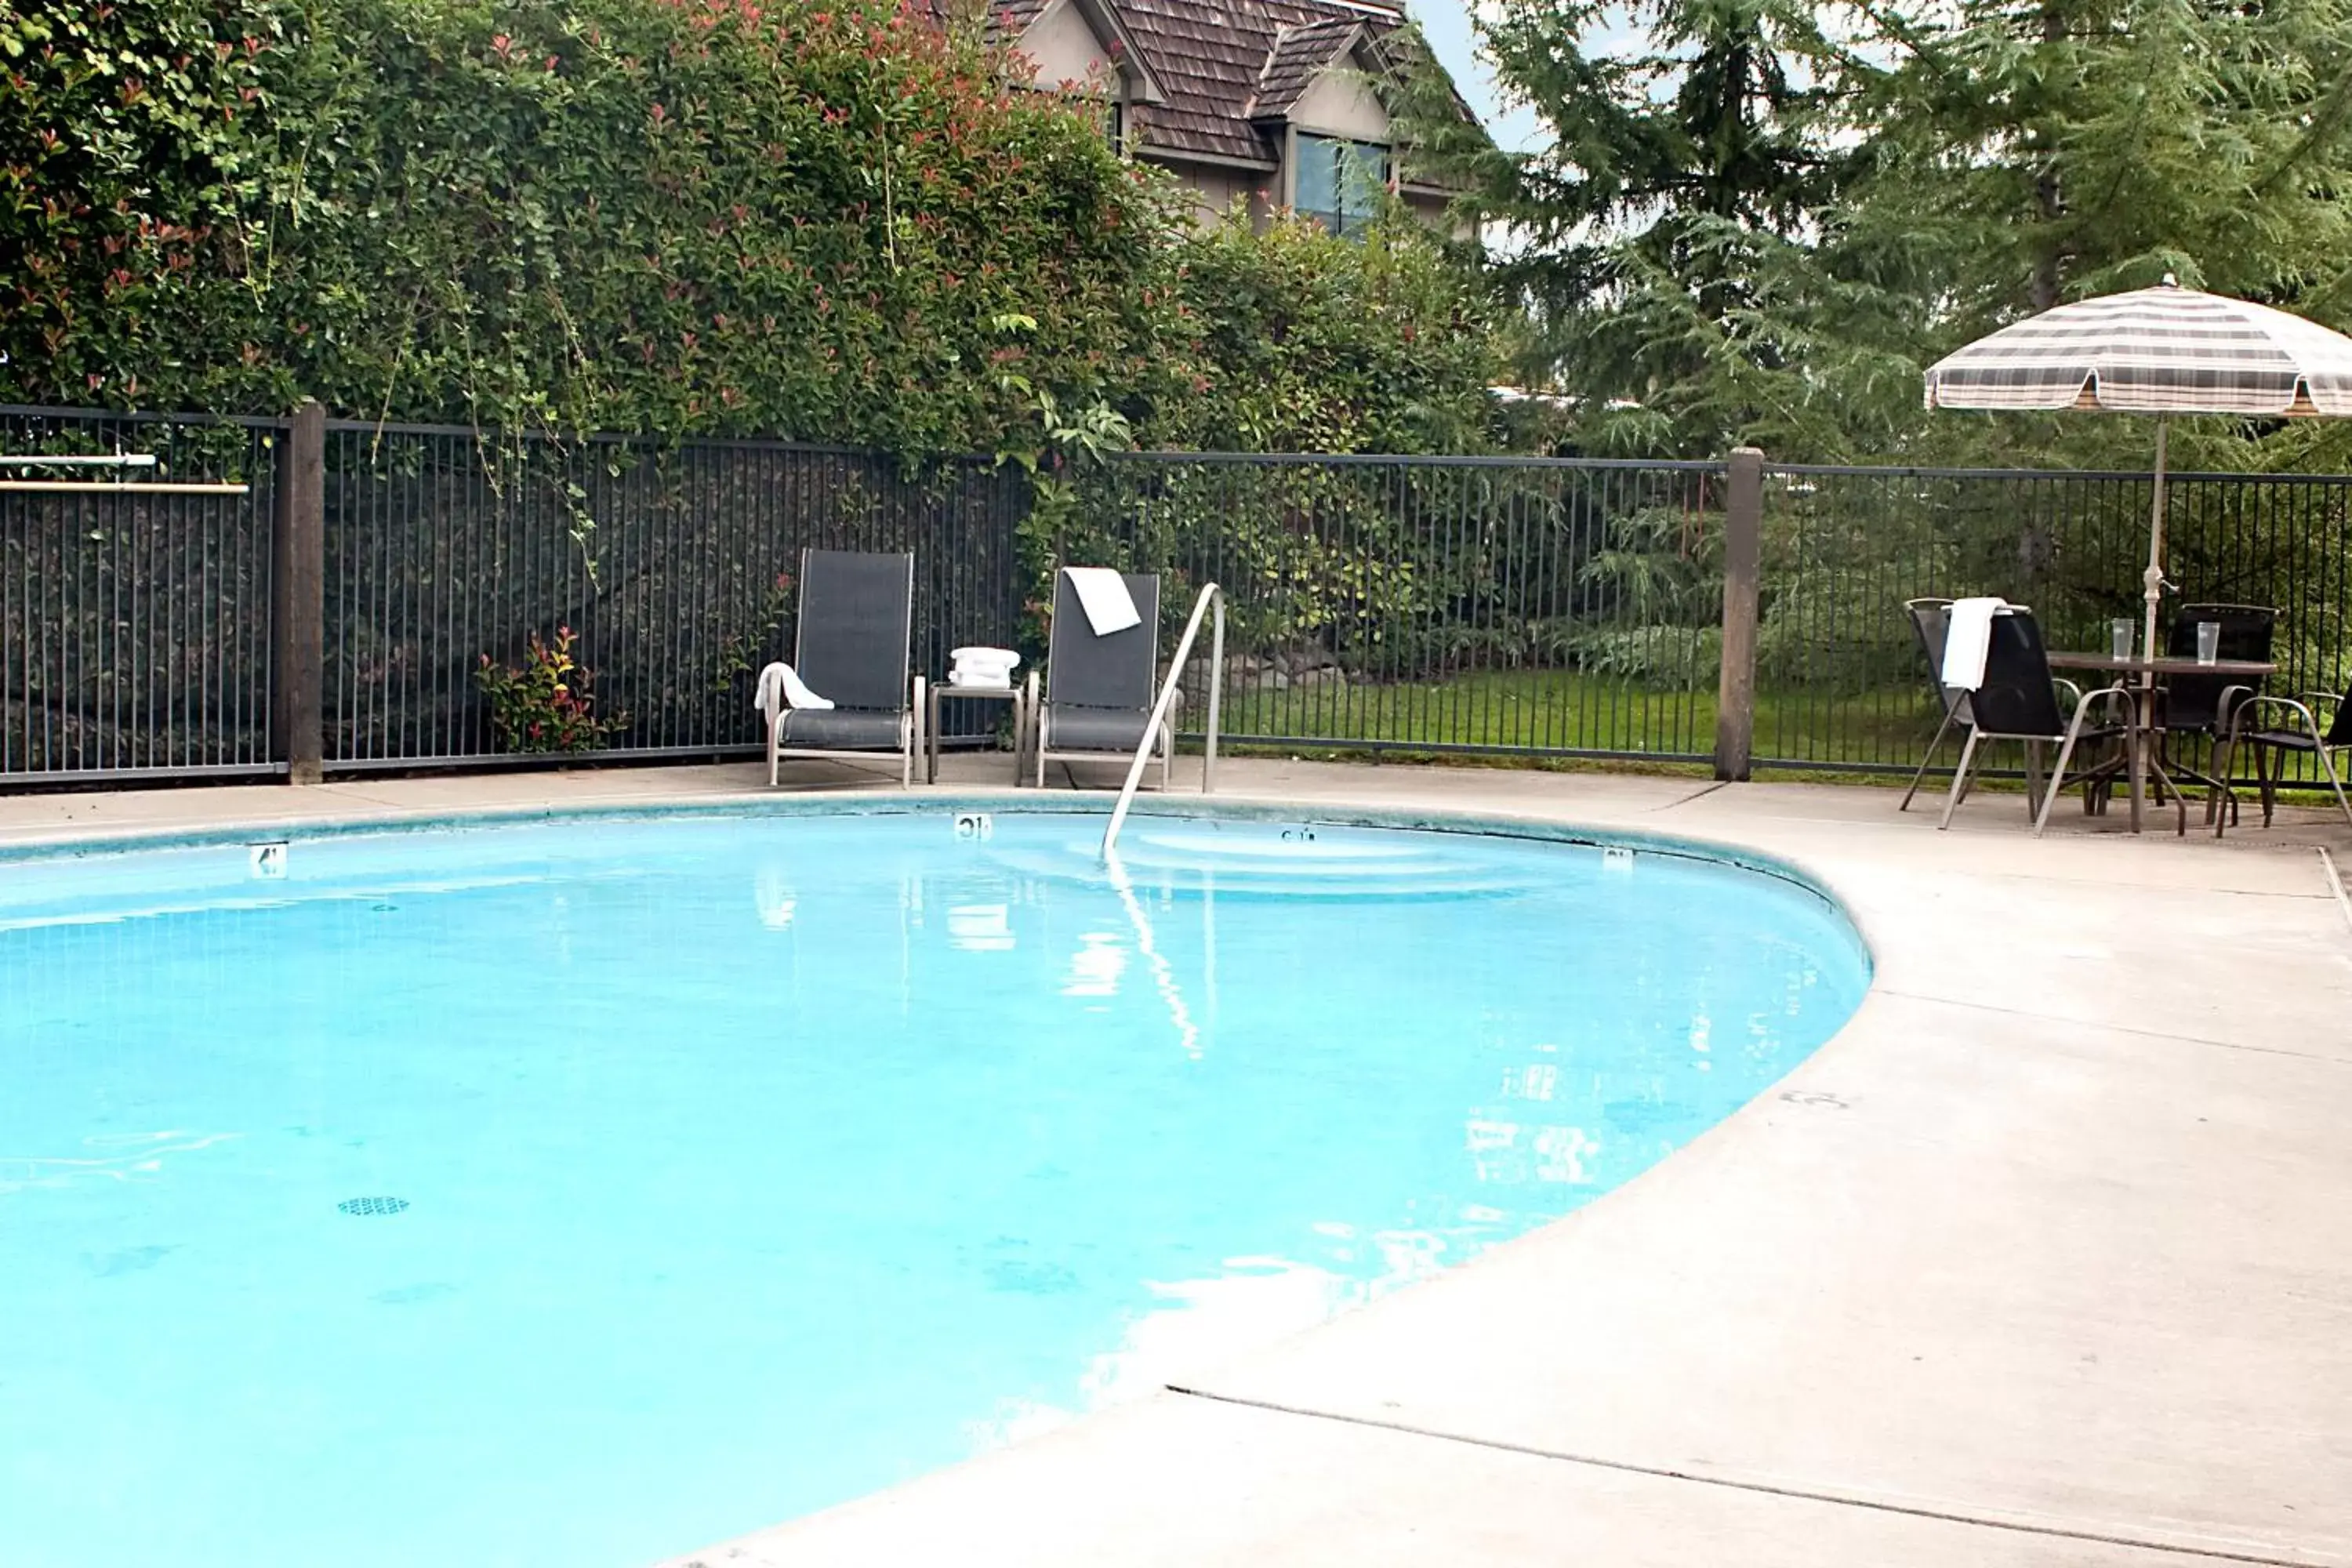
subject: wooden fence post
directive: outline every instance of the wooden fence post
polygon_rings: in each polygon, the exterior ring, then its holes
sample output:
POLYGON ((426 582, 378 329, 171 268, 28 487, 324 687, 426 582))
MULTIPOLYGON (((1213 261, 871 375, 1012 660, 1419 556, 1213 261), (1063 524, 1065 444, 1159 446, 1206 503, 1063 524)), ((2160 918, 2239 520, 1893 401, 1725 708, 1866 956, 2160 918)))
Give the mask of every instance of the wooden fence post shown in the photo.
POLYGON ((273 629, 273 711, 276 745, 287 762, 290 784, 317 784, 322 781, 322 740, 324 544, 323 492, 324 412, 318 401, 304 400, 287 426, 278 447, 274 531, 273 629))
POLYGON ((1749 777, 1754 742, 1757 641, 1759 621, 1763 452, 1754 447, 1738 447, 1729 454, 1725 513, 1722 650, 1714 760, 1717 779, 1744 781, 1749 777))

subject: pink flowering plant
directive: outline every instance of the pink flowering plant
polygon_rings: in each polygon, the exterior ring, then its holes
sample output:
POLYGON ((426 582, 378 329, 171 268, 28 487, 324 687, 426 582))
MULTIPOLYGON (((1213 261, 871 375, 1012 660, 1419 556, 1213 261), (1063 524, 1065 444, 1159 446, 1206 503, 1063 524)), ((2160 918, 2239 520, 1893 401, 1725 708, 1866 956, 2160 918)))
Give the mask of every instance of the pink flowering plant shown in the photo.
POLYGON ((568 626, 559 626, 552 644, 532 632, 520 667, 499 665, 484 653, 474 675, 487 700, 499 749, 509 753, 575 753, 598 750, 627 724, 626 715, 599 716, 593 712, 593 675, 573 658, 574 634, 568 626))

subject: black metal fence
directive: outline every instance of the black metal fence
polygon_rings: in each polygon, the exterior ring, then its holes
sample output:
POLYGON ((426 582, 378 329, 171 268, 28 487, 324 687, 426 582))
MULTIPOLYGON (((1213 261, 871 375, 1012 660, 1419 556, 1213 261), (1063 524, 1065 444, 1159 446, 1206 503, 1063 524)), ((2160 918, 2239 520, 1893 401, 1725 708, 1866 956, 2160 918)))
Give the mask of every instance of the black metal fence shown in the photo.
MULTIPOLYGON (((0 490, 0 776, 75 783, 152 774, 262 777, 285 771, 271 743, 272 532, 278 422, 0 409, 0 456, 138 453, 154 457, 155 466, 124 474, 160 484, 208 481, 247 485, 246 494, 194 494, 155 490, 0 490)), ((6 467, 0 478, 15 482, 102 482, 115 477, 102 470, 6 467)))
POLYGON ((917 666, 938 671, 957 642, 1007 643, 1021 615, 1014 537, 1028 498, 1022 479, 975 459, 911 470, 876 454, 751 441, 661 443, 620 437, 493 437, 464 429, 329 422, 326 432, 324 764, 328 771, 483 762, 494 750, 475 675, 485 658, 504 665, 521 658, 530 637, 572 633, 601 716, 622 722, 606 752, 646 758, 750 752, 760 732, 750 704, 755 670, 791 649, 801 551, 807 547, 913 551, 917 563, 917 666))
MULTIPOLYGON (((1782 465, 1765 469, 1756 741, 1759 765, 1909 771, 1941 716, 1903 606, 1907 598, 1994 594, 2033 608, 2052 648, 2105 649, 2112 618, 2140 620, 2151 523, 2152 476, 2143 473, 1930 470, 1782 465)), ((2352 476, 2185 476, 2168 480, 2166 605, 2235 602, 2279 608, 2273 692, 2342 691, 2352 674, 2352 476)))
POLYGON ((1102 465, 1083 483, 1077 513, 1059 529, 1062 554, 1171 573, 1180 592, 1162 595, 1167 615, 1180 626, 1201 583, 1217 581, 1231 606, 1223 730, 1237 743, 1335 745, 1373 751, 1701 760, 1712 754, 1721 640, 1723 464, 1528 459, 1131 455, 1102 465))
MULTIPOLYGON (((1767 466, 1759 484, 1724 463, 1126 454, 1036 492, 1020 473, 975 458, 910 467, 873 454, 765 442, 572 438, 327 421, 299 470, 292 423, 0 409, 0 452, 154 453, 157 477, 247 483, 241 496, 0 490, 0 780, 66 782, 288 772, 287 719, 317 691, 317 756, 329 772, 499 761, 476 671, 569 627, 613 731, 597 755, 645 758, 743 754, 756 749, 752 672, 791 648, 798 553, 806 546, 913 550, 918 560, 918 667, 935 675, 962 641, 1036 647, 1034 609, 1055 559, 1163 571, 1170 640, 1202 582, 1219 581, 1231 604, 1224 732, 1237 743, 1353 751, 1708 762, 1727 731, 1725 520, 1744 506, 1759 540, 1752 716, 1755 765, 1894 772, 1915 764, 1938 714, 1902 601, 1986 591, 2035 605, 2054 646, 2104 647, 2108 619, 2139 613, 2149 476, 1767 466), (321 657, 291 663, 275 551, 308 505, 318 552, 321 657)), ((2181 596, 2279 605, 2279 690, 2341 689, 2352 666, 2352 477, 2182 476, 2171 483, 2168 563, 2181 596)))

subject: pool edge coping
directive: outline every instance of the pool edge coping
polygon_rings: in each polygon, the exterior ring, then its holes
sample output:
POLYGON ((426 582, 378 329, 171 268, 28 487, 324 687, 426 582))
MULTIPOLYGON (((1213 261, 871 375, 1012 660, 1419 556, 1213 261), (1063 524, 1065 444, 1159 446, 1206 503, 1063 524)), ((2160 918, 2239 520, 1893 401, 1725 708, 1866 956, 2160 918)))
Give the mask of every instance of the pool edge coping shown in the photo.
MULTIPOLYGON (((648 800, 339 813, 192 827, 67 829, 0 843, 0 867, 189 849, 583 822, 658 821, 670 818, 896 816, 981 810, 1024 816, 1108 816, 1112 796, 1089 790, 1053 795, 983 787, 939 791, 774 795, 760 793, 648 800)), ((1249 795, 1137 795, 1131 815, 1157 818, 1200 817, 1471 835, 1596 848, 1623 848, 1719 863, 1789 883, 1828 906, 1843 921, 1861 950, 1868 991, 1876 987, 1880 946, 1856 910, 1823 875, 1796 859, 1730 839, 1505 813, 1280 802, 1249 795)))

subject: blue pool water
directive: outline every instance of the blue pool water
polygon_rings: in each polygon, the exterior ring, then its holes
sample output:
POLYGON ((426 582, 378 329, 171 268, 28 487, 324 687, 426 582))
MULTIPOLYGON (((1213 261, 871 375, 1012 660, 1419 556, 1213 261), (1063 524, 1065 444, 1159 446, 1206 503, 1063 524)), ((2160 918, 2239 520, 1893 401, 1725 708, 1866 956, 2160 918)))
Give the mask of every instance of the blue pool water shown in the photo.
POLYGON ((990 839, 959 839, 940 810, 908 816, 643 818, 296 841, 282 880, 257 878, 244 845, 0 864, 0 1564, 629 1568, 908 1478, 1310 1324, 1577 1207, 1654 1163, 1778 1079, 1846 1020, 1868 978, 1858 940, 1831 905, 1784 879, 1682 857, 1457 835, 1138 817, 1117 881, 1093 864, 1099 816, 998 815, 990 839))

